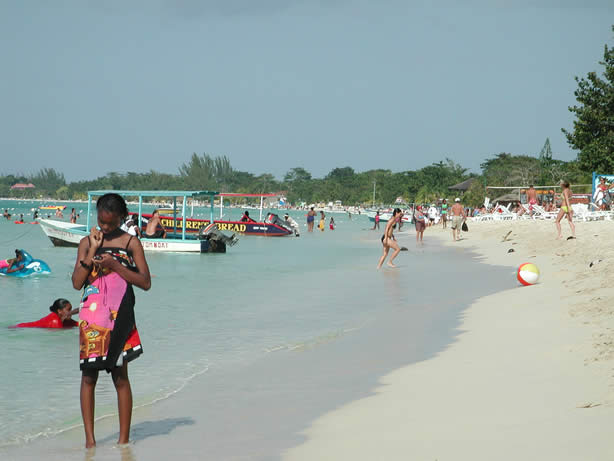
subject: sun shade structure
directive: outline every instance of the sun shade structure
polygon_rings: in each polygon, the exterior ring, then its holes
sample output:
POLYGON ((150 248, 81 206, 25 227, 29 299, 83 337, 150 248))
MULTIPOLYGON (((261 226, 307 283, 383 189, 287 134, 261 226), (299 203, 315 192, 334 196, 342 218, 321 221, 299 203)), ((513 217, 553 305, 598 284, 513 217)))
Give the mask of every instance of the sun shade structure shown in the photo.
POLYGON ((452 186, 447 187, 450 190, 456 190, 465 192, 466 191, 470 188, 471 184, 476 180, 475 178, 471 178, 467 180, 452 186))
MULTIPOLYGON (((139 221, 138 225, 141 226, 141 221, 143 197, 165 197, 173 199, 173 215, 176 219, 177 209, 177 197, 182 198, 182 212, 181 216, 185 216, 185 209, 187 198, 192 198, 208 196, 210 201, 210 222, 213 223, 214 205, 214 197, 220 193, 217 191, 199 190, 201 191, 137 191, 115 190, 88 191, 88 201, 87 224, 86 229, 90 229, 90 215, 92 202, 92 198, 101 196, 108 193, 115 193, 124 197, 138 197, 138 205, 139 221)), ((182 239, 185 240, 185 218, 182 222, 182 239)), ((176 224, 174 231, 176 234, 176 224)), ((174 218, 175 223, 178 222, 174 218)))

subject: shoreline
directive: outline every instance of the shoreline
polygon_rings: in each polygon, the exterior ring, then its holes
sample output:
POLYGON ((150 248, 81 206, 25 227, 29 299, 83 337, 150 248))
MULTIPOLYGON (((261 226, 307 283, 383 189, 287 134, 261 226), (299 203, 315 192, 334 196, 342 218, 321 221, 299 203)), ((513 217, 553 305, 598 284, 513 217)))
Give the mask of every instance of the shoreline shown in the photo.
MULTIPOLYGON (((441 276, 452 279, 464 262, 437 243, 418 250, 413 249, 413 232, 399 234, 399 241, 412 249, 399 257, 400 269, 377 272, 370 266, 363 270, 376 274, 377 286, 408 302, 403 308, 384 309, 372 323, 314 347, 276 352, 266 356, 244 369, 222 373, 214 365, 208 372, 189 383, 183 391, 151 406, 135 409, 133 416, 132 453, 135 459, 151 459, 155 454, 169 453, 189 459, 200 459, 197 453, 206 452, 210 459, 277 459, 282 452, 304 441, 303 431, 314 420, 334 408, 371 394, 380 377, 408 363, 422 361, 449 347, 456 339, 460 313, 476 298, 469 292, 457 299, 444 296, 436 306, 431 305, 433 297, 426 296, 415 298, 407 281, 418 263, 418 270, 424 266, 422 255, 432 262, 426 265, 429 274, 438 266, 440 259, 447 262, 441 269, 441 276)), ((9 454, 19 460, 46 450, 47 459, 76 459, 82 452, 82 429, 80 425, 75 429, 54 437, 10 450, 9 454)), ((110 417, 96 423, 99 444, 96 459, 113 459, 113 443, 117 428, 116 417, 110 417)), ((479 290, 483 293, 492 293, 501 287, 491 273, 503 275, 501 269, 484 274, 492 282, 479 290)), ((363 232, 363 243, 379 250, 379 232, 363 232)), ((473 258, 469 266, 477 270, 485 267, 473 258)), ((458 288, 471 280, 469 276, 460 276, 458 288)), ((428 275, 415 278, 421 285, 432 278, 428 275)))
MULTIPOLYGON (((427 232, 426 238, 442 238, 444 244, 461 252, 472 250, 480 254, 482 263, 507 266, 513 272, 522 262, 533 262, 542 270, 539 284, 523 288, 517 283, 505 291, 480 298, 463 312, 459 334, 454 343, 434 357, 396 370, 381 379, 374 395, 352 402, 319 418, 305 432, 306 442, 287 451, 283 459, 287 461, 352 459, 361 460, 448 459, 452 460, 503 459, 614 460, 614 448, 608 428, 614 416, 614 380, 612 371, 614 355, 614 308, 607 304, 614 293, 608 275, 614 267, 614 222, 575 222, 578 240, 556 241, 553 221, 510 221, 486 223, 469 222, 470 233, 463 233, 463 241, 452 243, 450 230, 427 232)), ((568 225, 562 222, 564 234, 568 234, 568 225)))

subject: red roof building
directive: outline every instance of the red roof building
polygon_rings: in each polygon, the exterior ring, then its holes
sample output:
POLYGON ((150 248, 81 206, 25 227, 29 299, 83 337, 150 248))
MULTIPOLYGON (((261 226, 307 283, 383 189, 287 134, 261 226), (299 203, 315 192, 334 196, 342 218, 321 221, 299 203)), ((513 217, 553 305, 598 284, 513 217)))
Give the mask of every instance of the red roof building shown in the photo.
POLYGON ((11 190, 22 190, 26 189, 35 188, 35 186, 31 183, 25 184, 21 183, 17 183, 12 186, 11 185, 11 190))

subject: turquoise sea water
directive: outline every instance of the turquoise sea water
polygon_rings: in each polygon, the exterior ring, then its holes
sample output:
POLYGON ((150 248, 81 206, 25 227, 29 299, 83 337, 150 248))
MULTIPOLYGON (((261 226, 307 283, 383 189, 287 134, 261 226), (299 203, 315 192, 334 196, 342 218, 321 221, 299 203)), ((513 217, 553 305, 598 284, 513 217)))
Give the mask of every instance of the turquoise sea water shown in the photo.
MULTIPOLYGON (((136 406, 148 404, 177 392, 195 376, 215 370, 233 369, 281 349, 312 346, 332 339, 364 324, 390 296, 376 279, 374 269, 380 250, 366 217, 335 213, 336 231, 306 233, 304 212, 290 212, 301 225, 302 237, 265 238, 245 236, 225 254, 146 254, 152 275, 152 289, 146 292, 136 289, 136 316, 145 354, 129 366, 136 406)), ((43 318, 54 299, 63 297, 78 305, 79 293, 72 288, 71 277, 76 255, 76 248, 55 248, 37 225, 28 224, 18 225, 0 218, 0 258, 13 257, 15 247, 26 249, 35 258, 45 260, 53 270, 51 275, 21 279, 1 276, 0 345, 4 357, 0 385, 4 397, 0 402, 0 445, 20 443, 42 435, 50 435, 80 423, 79 403, 78 330, 8 329, 11 324, 43 318)), ((97 389, 97 417, 115 412, 116 398, 111 381, 101 374, 97 389)), ((0 201, 0 208, 15 214, 24 213, 26 222, 40 202, 0 201)), ((66 220, 71 206, 82 212, 79 222, 85 222, 86 203, 67 204, 66 220)), ((241 209, 224 209, 225 217, 241 216, 241 209)), ((195 209, 195 214, 208 215, 208 209, 195 209)), ((397 293, 393 296, 400 303, 404 295, 397 293)))
MULTIPOLYGON (((217 454, 210 459, 255 459, 248 455, 253 449, 279 453, 296 441, 295 436, 308 421, 346 401, 362 397, 375 385, 377 377, 401 366, 431 357, 453 340, 461 311, 476 297, 515 285, 513 271, 480 264, 469 252, 438 246, 428 228, 424 246, 416 247, 413 225, 396 234, 400 244, 409 247, 396 261, 400 268, 374 270, 381 251, 380 232, 371 231, 368 217, 334 213, 337 229, 306 233, 304 212, 290 211, 301 227, 301 237, 244 237, 225 254, 146 254, 152 275, 152 289, 146 293, 135 288, 137 322, 145 353, 129 366, 135 406, 144 407, 132 434, 140 447, 157 441, 146 434, 167 434, 167 422, 186 421, 195 425, 195 449, 217 454), (266 395, 272 381, 279 384, 279 395, 266 395), (269 424, 263 425, 260 409, 266 408, 269 424), (230 431, 217 421, 225 421, 234 428, 230 431)), ((0 258, 12 256, 15 248, 22 248, 51 265, 51 275, 27 279, 0 277, 0 348, 3 354, 3 372, 0 376, 0 459, 30 459, 48 452, 47 437, 81 425, 79 405, 78 330, 8 329, 9 325, 45 317, 53 300, 63 296, 78 305, 79 293, 72 288, 71 277, 77 249, 54 247, 37 225, 18 225, 0 218, 0 258), (29 439, 42 442, 26 445, 34 450, 29 455, 22 451, 29 439)), ((110 378, 101 374, 96 393, 96 418, 116 414, 116 396, 110 378)), ((69 451, 82 440, 63 441, 55 459, 80 459, 80 452, 69 451)), ((0 201, 0 207, 24 213, 39 204, 31 202, 0 201)), ((224 209, 226 217, 240 217, 241 209, 224 209)), ((208 215, 208 209, 195 209, 195 215, 208 215)), ((85 210, 85 204, 66 205, 85 210)))

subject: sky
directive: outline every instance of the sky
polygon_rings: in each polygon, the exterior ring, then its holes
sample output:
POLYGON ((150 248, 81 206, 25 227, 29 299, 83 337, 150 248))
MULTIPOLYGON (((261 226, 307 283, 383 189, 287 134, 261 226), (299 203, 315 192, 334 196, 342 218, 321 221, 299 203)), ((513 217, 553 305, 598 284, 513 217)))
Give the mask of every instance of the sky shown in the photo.
POLYGON ((280 180, 293 167, 301 167, 320 178, 335 168, 349 166, 358 172, 380 168, 395 171, 415 170, 447 158, 477 173, 482 162, 501 152, 537 155, 549 137, 555 158, 572 161, 578 153, 569 148, 561 128, 572 129, 575 77, 602 71, 603 45, 614 46, 614 2, 598 0, 437 1, 261 0, 36 1, 0 0, 0 174, 33 174, 46 167, 63 173, 68 181, 96 178, 110 172, 160 172, 176 174, 193 153, 228 157, 233 168, 255 174, 271 173, 280 180))

